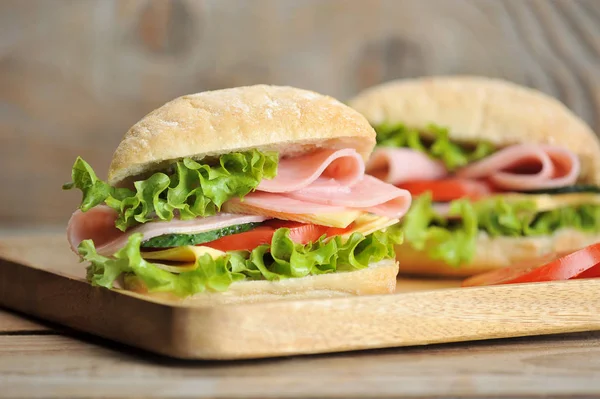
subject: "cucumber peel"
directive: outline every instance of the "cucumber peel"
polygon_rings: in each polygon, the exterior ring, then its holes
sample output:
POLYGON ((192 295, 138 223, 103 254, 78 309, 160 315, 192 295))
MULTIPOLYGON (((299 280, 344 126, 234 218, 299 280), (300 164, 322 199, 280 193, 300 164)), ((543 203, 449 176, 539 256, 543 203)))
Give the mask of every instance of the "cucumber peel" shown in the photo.
POLYGON ((225 236, 246 232, 255 228, 262 223, 246 223, 237 225, 230 226, 220 229, 193 234, 167 234, 151 238, 141 244, 141 247, 146 248, 166 248, 191 245, 196 245, 213 241, 225 236))
POLYGON ((553 188, 523 191, 528 194, 556 194, 579 193, 600 193, 600 187, 593 185, 572 185, 574 186, 569 186, 553 188))

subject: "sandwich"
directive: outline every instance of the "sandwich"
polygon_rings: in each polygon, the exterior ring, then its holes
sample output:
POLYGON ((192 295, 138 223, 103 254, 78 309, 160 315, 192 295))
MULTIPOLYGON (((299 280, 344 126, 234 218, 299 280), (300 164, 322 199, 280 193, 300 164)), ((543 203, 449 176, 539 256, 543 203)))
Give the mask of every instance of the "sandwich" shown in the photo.
POLYGON ((82 193, 81 204, 68 221, 67 234, 72 250, 87 264, 87 279, 92 285, 133 291, 145 295, 224 303, 261 301, 270 299, 324 297, 391 293, 395 289, 398 267, 393 248, 403 239, 394 227, 410 207, 411 197, 407 191, 365 174, 365 163, 375 145, 375 131, 361 114, 334 99, 309 91, 286 87, 258 85, 205 92, 176 98, 150 113, 130 128, 116 149, 109 167, 107 181, 100 179, 89 164, 77 157, 72 170, 71 181, 63 186, 64 190, 79 189, 82 193))
POLYGON ((467 276, 524 262, 534 263, 552 256, 577 250, 600 240, 600 143, 590 127, 560 102, 538 91, 501 80, 467 76, 447 77, 442 76, 392 81, 365 90, 347 103, 366 117, 377 132, 377 146, 367 165, 367 173, 410 192, 414 196, 411 208, 400 224, 405 238, 396 251, 402 273, 436 276, 467 276))

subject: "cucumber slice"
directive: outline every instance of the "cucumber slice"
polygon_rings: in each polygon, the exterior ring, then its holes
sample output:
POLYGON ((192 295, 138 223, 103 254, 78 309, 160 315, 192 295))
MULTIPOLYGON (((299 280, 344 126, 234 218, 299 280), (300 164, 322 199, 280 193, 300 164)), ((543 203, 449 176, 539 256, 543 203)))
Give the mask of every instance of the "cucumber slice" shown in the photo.
POLYGON ((534 190, 528 191, 524 191, 525 193, 530 194, 556 194, 579 193, 600 193, 600 187, 593 185, 574 185, 572 186, 568 186, 555 188, 534 190))
POLYGON ((262 223, 247 223, 245 224, 235 225, 216 230, 209 231, 195 234, 166 234, 152 238, 142 243, 141 247, 148 248, 166 248, 191 245, 196 245, 213 241, 225 236, 245 232, 254 229, 262 223))

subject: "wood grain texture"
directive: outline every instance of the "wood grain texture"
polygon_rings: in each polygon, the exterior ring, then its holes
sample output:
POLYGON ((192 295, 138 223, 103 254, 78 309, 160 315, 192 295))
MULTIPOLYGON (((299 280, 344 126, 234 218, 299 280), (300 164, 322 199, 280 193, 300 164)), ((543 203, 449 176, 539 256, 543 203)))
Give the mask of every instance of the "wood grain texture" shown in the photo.
POLYGON ((600 333, 578 333, 567 335, 444 345, 421 348, 402 348, 323 356, 293 357, 255 361, 217 363, 181 361, 149 356, 118 345, 106 345, 88 337, 44 336, 0 336, 0 397, 36 397, 65 398, 83 397, 262 398, 315 398, 464 397, 471 398, 593 396, 600 394, 600 333))
POLYGON ((17 314, 0 308, 0 335, 22 333, 50 332, 53 331, 50 327, 41 324, 17 314))
POLYGON ((559 333, 600 330, 600 279, 562 282, 471 288, 454 288, 457 282, 400 280, 399 294, 391 295, 315 299, 298 301, 285 300, 250 304, 222 305, 207 304, 201 298, 183 302, 147 297, 132 293, 93 287, 83 280, 83 267, 67 249, 62 236, 9 238, 0 241, 0 305, 116 341, 172 357, 191 359, 241 359, 344 351, 559 333), (28 250, 34 240, 36 244, 35 250, 28 250))
POLYGON ((90 0, 86 1, 4 0, 0 6, 0 187, 11 187, 1 191, 0 224, 9 225, 64 224, 80 198, 76 192, 62 193, 59 186, 69 179, 69 170, 77 154, 85 157, 104 178, 113 150, 126 130, 150 110, 177 96, 202 90, 257 83, 287 84, 312 89, 344 99, 369 86, 393 78, 438 74, 476 74, 508 79, 557 96, 598 130, 600 126, 600 3, 596 0, 427 0, 326 0, 251 0, 169 0, 90 0))

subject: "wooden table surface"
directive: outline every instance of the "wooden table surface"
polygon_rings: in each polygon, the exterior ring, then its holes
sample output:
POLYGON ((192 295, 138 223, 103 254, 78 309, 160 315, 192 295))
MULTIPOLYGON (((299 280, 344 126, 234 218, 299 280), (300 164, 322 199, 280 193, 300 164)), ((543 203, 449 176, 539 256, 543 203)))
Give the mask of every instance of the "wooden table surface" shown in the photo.
POLYGON ((55 326, 40 323, 0 308, 0 397, 214 397, 324 397, 328 398, 409 396, 416 397, 496 397, 503 396, 526 397, 600 394, 600 332, 408 348, 391 349, 330 355, 305 356, 242 362, 195 362, 175 360, 156 356, 55 326))
MULTIPOLYGON (((556 1, 502 1, 396 0, 299 2, 292 0, 263 0, 236 6, 218 0, 165 2, 148 0, 110 1, 4 1, 0 2, 0 98, 5 106, 0 132, 2 147, 0 179, 3 189, 0 225, 63 224, 79 199, 76 193, 64 194, 59 191, 76 156, 81 155, 102 173, 122 133, 145 113, 177 95, 207 89, 264 82, 288 84, 321 91, 344 100, 363 88, 389 79, 427 74, 468 73, 504 78, 539 89, 561 99, 595 128, 600 130, 600 0, 556 1)), ((499 397, 600 395, 600 332, 492 341, 243 362, 187 362, 162 358, 54 326, 41 324, 0 309, 0 397, 343 397, 440 396, 499 397)))

